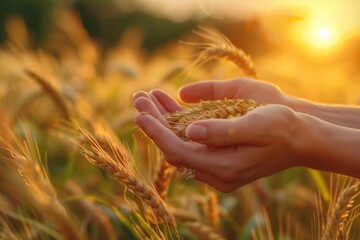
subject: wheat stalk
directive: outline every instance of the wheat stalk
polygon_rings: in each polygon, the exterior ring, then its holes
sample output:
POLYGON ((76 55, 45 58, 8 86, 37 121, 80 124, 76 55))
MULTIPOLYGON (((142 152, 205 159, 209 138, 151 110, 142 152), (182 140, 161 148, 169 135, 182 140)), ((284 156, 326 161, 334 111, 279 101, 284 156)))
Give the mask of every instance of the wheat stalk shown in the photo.
POLYGON ((9 162, 17 171, 26 185, 26 191, 33 200, 31 202, 36 209, 45 217, 50 216, 51 221, 61 232, 67 239, 83 239, 85 236, 80 235, 77 230, 73 220, 69 216, 65 208, 59 200, 58 200, 56 191, 50 181, 47 173, 41 162, 40 152, 36 143, 31 137, 30 132, 24 128, 25 139, 23 142, 13 134, 11 136, 13 140, 9 142, 5 139, 0 138, 0 147, 5 150, 5 157, 9 162))
POLYGON ((343 239, 339 237, 346 235, 346 231, 345 227, 344 227, 350 216, 352 207, 353 207, 354 199, 359 193, 358 192, 360 185, 360 181, 356 181, 355 183, 351 184, 342 190, 339 195, 336 201, 332 206, 328 214, 325 226, 322 233, 321 239, 324 240, 343 239))
MULTIPOLYGON (((80 207, 86 212, 91 215, 89 220, 99 224, 100 224, 102 228, 103 228, 106 235, 106 239, 111 240, 115 240, 116 238, 116 233, 111 221, 110 217, 104 212, 104 210, 99 207, 92 201, 86 198, 82 198, 84 199, 79 199, 80 207)), ((66 190, 73 195, 81 196, 85 194, 82 188, 78 183, 73 180, 68 180, 65 185, 66 190)))
POLYGON ((205 211, 204 211, 207 217, 207 222, 208 220, 209 225, 215 229, 217 229, 219 225, 220 215, 220 213, 218 205, 218 196, 215 192, 211 191, 212 192, 209 192, 207 201, 205 204, 205 211))
POLYGON ((190 222, 186 222, 185 224, 188 229, 198 237, 195 239, 208 240, 225 240, 225 238, 218 233, 211 227, 202 223, 202 222, 197 221, 194 221, 190 222))
MULTIPOLYGON (((18 236, 18 232, 19 230, 14 228, 8 219, 5 218, 5 216, 0 215, 0 224, 1 228, 0 233, 0 239, 5 239, 20 240, 21 238, 22 237, 18 236)), ((29 237, 28 235, 27 237, 29 237)))

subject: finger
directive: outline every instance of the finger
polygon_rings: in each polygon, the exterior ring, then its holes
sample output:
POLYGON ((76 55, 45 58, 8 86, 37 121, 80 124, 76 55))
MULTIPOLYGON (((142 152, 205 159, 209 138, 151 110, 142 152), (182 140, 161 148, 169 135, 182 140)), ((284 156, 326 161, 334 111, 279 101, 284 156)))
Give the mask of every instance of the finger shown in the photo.
POLYGON ((185 148, 184 142, 173 133, 170 129, 166 127, 160 122, 150 114, 138 114, 134 119, 134 121, 145 133, 162 151, 170 163, 171 161, 169 156, 173 156, 178 153, 179 149, 185 148))
POLYGON ((164 114, 168 113, 166 109, 165 108, 154 95, 150 93, 149 95, 151 99, 155 105, 159 110, 162 113, 160 114, 164 114))
POLYGON ((258 132, 259 132, 257 121, 257 118, 251 117, 250 118, 250 114, 244 116, 240 118, 232 119, 212 119, 197 121, 191 124, 186 128, 185 133, 186 136, 193 141, 211 146, 222 147, 244 144, 260 145, 258 144, 261 143, 261 139, 255 139, 259 136, 258 132))
POLYGON ((250 81, 247 79, 232 79, 234 80, 220 81, 206 81, 194 83, 185 86, 181 88, 179 92, 180 98, 186 102, 191 102, 189 103, 198 102, 201 100, 215 100, 227 98, 234 98, 239 88, 244 81, 250 81))
POLYGON ((149 98, 141 96, 142 97, 138 97, 134 102, 134 105, 136 109, 140 112, 144 112, 148 113, 154 117, 166 126, 169 126, 168 122, 166 120, 160 112, 159 110, 153 102, 149 98))
POLYGON ((146 98, 151 99, 150 95, 148 95, 150 94, 144 91, 139 91, 133 94, 133 99, 134 101, 139 98, 141 97, 145 97, 146 98))
POLYGON ((155 118, 149 114, 138 114, 134 120, 140 127, 145 133, 159 148, 164 154, 170 163, 174 165, 179 165, 190 168, 207 172, 214 174, 218 171, 218 167, 221 166, 221 162, 219 162, 217 158, 213 158, 209 165, 209 158, 212 154, 205 145, 198 144, 189 142, 184 142, 169 129, 162 124, 155 118))
POLYGON ((158 101, 168 113, 176 112, 177 111, 181 111, 183 108, 171 97, 166 93, 163 91, 159 89, 155 89, 150 92, 158 101))
POLYGON ((140 92, 136 92, 133 96, 133 99, 136 100, 137 98, 144 97, 150 99, 152 101, 162 114, 164 114, 168 113, 168 112, 155 96, 153 94, 145 92, 146 91, 138 91, 140 92))

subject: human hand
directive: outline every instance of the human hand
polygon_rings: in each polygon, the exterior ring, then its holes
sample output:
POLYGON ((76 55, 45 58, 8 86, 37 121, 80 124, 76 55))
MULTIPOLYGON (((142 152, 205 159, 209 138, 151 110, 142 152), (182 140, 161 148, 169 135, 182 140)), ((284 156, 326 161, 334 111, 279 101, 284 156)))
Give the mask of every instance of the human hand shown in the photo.
POLYGON ((295 112, 285 106, 271 105, 257 108, 241 118, 226 120, 215 119, 199 121, 192 124, 187 128, 186 135, 195 142, 184 142, 169 129, 162 114, 182 109, 182 107, 160 90, 155 90, 150 93, 140 92, 135 95, 135 105, 139 111, 150 113, 136 116, 135 121, 163 152, 167 157, 168 162, 176 166, 182 166, 196 170, 195 178, 211 185, 220 191, 227 192, 233 191, 239 187, 257 179, 273 174, 287 168, 299 165, 298 143, 295 137, 298 133, 297 128, 297 117, 295 112), (207 128, 206 135, 203 130, 195 129, 200 126, 207 128), (209 149, 208 145, 217 147, 209 149))
MULTIPOLYGON (((179 92, 180 97, 184 102, 195 103, 204 100, 217 100, 226 98, 231 99, 251 99, 259 103, 268 104, 278 104, 287 105, 290 101, 288 97, 283 93, 280 90, 277 86, 267 82, 243 78, 237 78, 232 80, 216 81, 205 81, 189 84, 181 88, 179 92)), ((150 108, 153 111, 157 112, 156 116, 160 120, 158 115, 166 114, 181 110, 184 108, 177 103, 174 99, 163 91, 158 89, 155 89, 148 93, 141 91, 134 94, 134 102, 140 98, 148 98, 152 103, 148 103, 145 105, 153 105, 158 109, 150 108)), ((166 125, 164 119, 160 121, 166 125)), ((145 110, 137 108, 140 112, 145 110)), ((140 106, 135 103, 135 107, 140 106)))
POLYGON ((180 97, 183 101, 191 103, 199 102, 201 100, 215 100, 227 98, 232 99, 251 99, 259 103, 266 104, 276 104, 289 105, 292 99, 282 92, 279 87, 270 83, 262 81, 243 78, 235 78, 237 79, 222 81, 205 81, 189 84, 181 88, 179 92, 180 97))

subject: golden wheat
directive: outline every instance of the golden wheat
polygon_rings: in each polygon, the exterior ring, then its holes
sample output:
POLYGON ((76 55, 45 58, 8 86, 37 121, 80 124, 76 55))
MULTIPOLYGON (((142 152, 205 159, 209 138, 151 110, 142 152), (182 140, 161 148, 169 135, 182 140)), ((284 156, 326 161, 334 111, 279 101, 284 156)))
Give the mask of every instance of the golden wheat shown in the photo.
MULTIPOLYGON (((359 194, 358 192, 360 185, 360 181, 356 181, 355 183, 351 184, 342 190, 339 195, 335 203, 333 204, 328 213, 325 226, 322 234, 321 239, 323 240, 344 239, 342 237, 347 236, 346 230, 344 227, 349 219, 351 214, 350 212, 353 206, 354 198, 359 194)), ((349 237, 345 237, 346 240, 349 237)))
POLYGON ((27 192, 32 199, 31 203, 38 211, 41 214, 45 217, 49 216, 55 227, 68 239, 84 239, 86 236, 81 236, 76 228, 76 224, 69 216, 65 208, 58 198, 54 187, 50 181, 46 170, 41 161, 39 149, 36 143, 32 138, 30 132, 24 128, 25 139, 23 140, 18 139, 13 133, 11 136, 13 141, 8 141, 0 137, 0 147, 6 151, 4 156, 17 171, 24 181, 26 188, 22 190, 27 192))
POLYGON ((245 74, 255 78, 257 78, 257 74, 251 59, 250 56, 245 54, 243 50, 239 49, 231 44, 209 44, 209 46, 203 47, 196 60, 197 62, 201 62, 206 61, 213 59, 221 59, 228 60, 234 63, 238 67, 243 70, 245 74))
POLYGON ((253 63, 250 56, 248 55, 242 50, 238 48, 226 37, 222 34, 217 31, 204 28, 199 28, 201 29, 192 31, 197 35, 211 42, 208 43, 191 43, 183 42, 183 43, 196 46, 201 50, 196 54, 197 57, 192 66, 200 65, 213 59, 220 59, 230 61, 232 62, 247 75, 252 77, 257 78, 257 74, 253 63))
POLYGON ((104 144, 99 143, 92 133, 79 127, 78 129, 88 141, 91 144, 85 144, 83 139, 78 143, 82 153, 89 162, 105 170, 109 175, 129 189, 133 194, 137 196, 152 209, 158 223, 165 223, 174 228, 176 227, 175 218, 165 203, 154 189, 144 181, 141 177, 136 175, 132 165, 128 158, 124 157, 128 155, 123 153, 124 148, 117 145, 121 144, 113 134, 109 130, 105 132, 107 134, 102 136, 106 142, 105 146, 103 149, 104 144))
POLYGON ((70 112, 70 108, 68 107, 67 103, 62 96, 59 90, 59 89, 44 78, 40 76, 34 72, 28 69, 25 69, 25 73, 38 84, 41 86, 45 93, 46 93, 52 98, 54 102, 59 108, 63 115, 66 120, 70 120, 71 116, 70 112))
POLYGON ((208 223, 212 228, 217 229, 219 225, 220 215, 220 213, 218 203, 218 196, 215 192, 211 191, 210 190, 207 197, 208 197, 204 207, 205 207, 204 212, 206 215, 208 223))
MULTIPOLYGON (((101 225, 101 228, 103 228, 106 235, 106 239, 111 240, 115 240, 116 238, 116 233, 113 225, 112 225, 110 217, 105 213, 105 211, 95 204, 92 200, 85 198, 79 200, 79 207, 80 207, 91 216, 89 220, 96 223, 97 224, 101 225)), ((78 183, 73 180, 70 180, 66 182, 65 187, 68 192, 73 195, 81 196, 85 194, 82 188, 78 183)))
MULTIPOLYGON (((239 117, 244 115, 250 111, 262 105, 257 103, 253 100, 235 99, 224 99, 222 100, 214 100, 202 101, 198 103, 194 104, 188 108, 184 110, 165 115, 165 118, 169 124, 172 131, 178 136, 185 141, 190 141, 185 135, 186 127, 193 122, 200 120, 209 119, 227 119, 239 117)), ((178 170, 183 178, 187 179, 191 179, 195 177, 195 170, 184 167, 180 167, 178 170)))
POLYGON ((147 204, 151 207, 157 219, 160 223, 164 222, 169 224, 170 226, 175 227, 174 218, 172 214, 168 209, 166 205, 155 191, 134 175, 129 172, 128 170, 123 168, 119 163, 111 158, 105 153, 96 153, 83 149, 82 154, 92 163, 103 169, 111 176, 116 180, 125 185, 133 194, 137 196, 147 204))
POLYGON ((165 115, 165 117, 170 126, 170 129, 181 138, 186 141, 189 139, 185 136, 185 130, 187 126, 193 122, 200 120, 216 118, 217 119, 227 119, 234 118, 242 116, 261 105, 252 100, 234 99, 225 99, 223 100, 214 100, 202 101, 196 104, 194 104, 189 108, 182 111, 177 112, 165 115))
POLYGON ((173 169, 174 169, 171 165, 167 163, 165 159, 162 159, 160 167, 157 173, 157 176, 154 183, 155 187, 156 190, 162 199, 165 199, 167 194, 171 178, 174 172, 173 169))
POLYGON ((194 222, 188 222, 185 224, 188 229, 198 237, 195 239, 208 240, 224 240, 225 238, 215 231, 213 228, 202 223, 197 221, 192 221, 194 222))

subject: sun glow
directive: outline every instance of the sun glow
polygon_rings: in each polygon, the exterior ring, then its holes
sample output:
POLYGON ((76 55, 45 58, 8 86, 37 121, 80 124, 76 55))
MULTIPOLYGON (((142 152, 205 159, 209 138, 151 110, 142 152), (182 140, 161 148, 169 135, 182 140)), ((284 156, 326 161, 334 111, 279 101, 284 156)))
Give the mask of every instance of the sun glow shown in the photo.
POLYGON ((319 33, 319 37, 325 40, 326 39, 330 39, 332 37, 332 33, 330 29, 326 27, 321 27, 319 30, 318 35, 319 33))
POLYGON ((339 40, 339 34, 335 32, 335 29, 327 25, 323 25, 311 24, 305 29, 303 39, 311 46, 320 49, 327 49, 335 46, 339 40))

